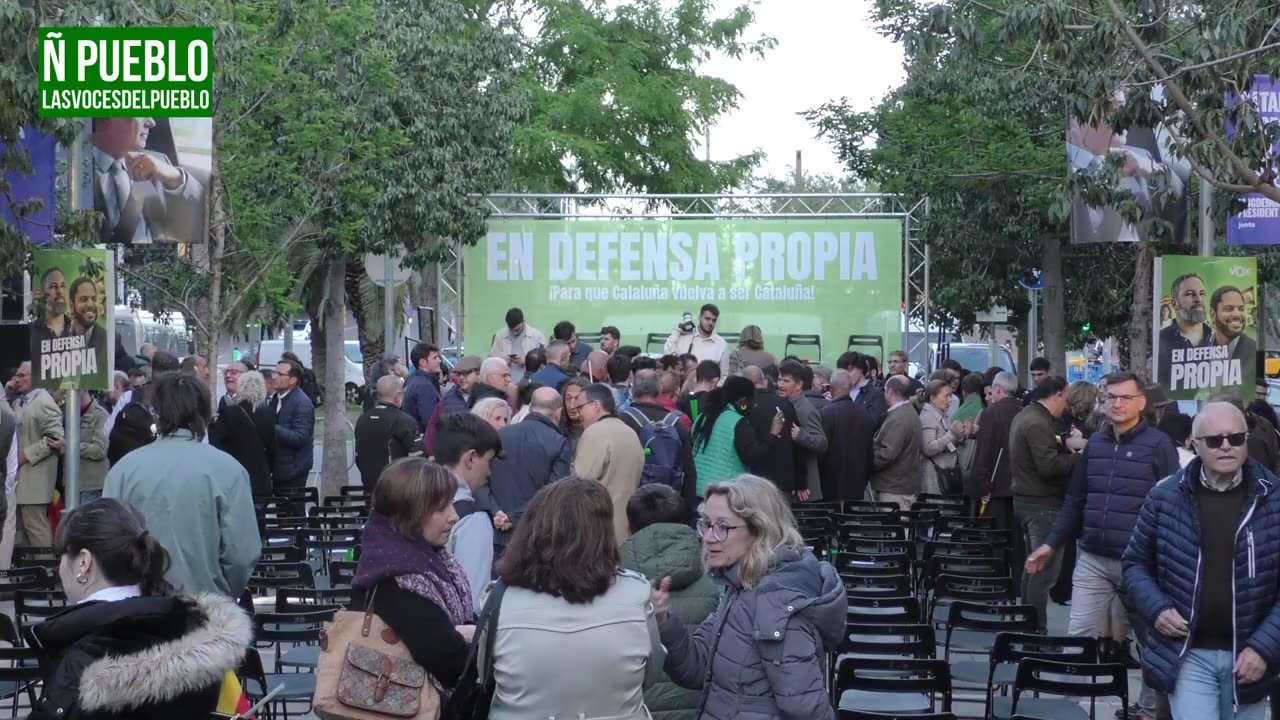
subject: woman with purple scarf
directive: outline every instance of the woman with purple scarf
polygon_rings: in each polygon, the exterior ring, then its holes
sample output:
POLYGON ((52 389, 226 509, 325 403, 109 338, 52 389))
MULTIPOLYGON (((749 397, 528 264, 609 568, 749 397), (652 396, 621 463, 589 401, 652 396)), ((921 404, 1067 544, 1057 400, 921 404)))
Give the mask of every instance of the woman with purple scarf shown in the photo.
POLYGON ((458 485, 454 477, 442 467, 419 457, 397 460, 383 471, 374 490, 372 511, 362 534, 362 552, 354 579, 355 597, 352 610, 364 610, 371 598, 374 611, 404 642, 415 661, 426 669, 446 699, 464 669, 470 645, 455 626, 475 624, 475 614, 467 579, 461 565, 445 548, 452 528, 459 519, 451 504, 458 485))

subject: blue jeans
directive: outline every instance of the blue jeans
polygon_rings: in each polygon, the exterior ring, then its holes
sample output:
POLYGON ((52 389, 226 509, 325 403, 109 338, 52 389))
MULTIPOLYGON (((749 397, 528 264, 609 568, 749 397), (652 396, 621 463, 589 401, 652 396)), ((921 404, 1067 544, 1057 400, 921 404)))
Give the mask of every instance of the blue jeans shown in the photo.
POLYGON ((1184 657, 1177 678, 1174 692, 1169 697, 1171 710, 1174 720, 1203 720, 1207 718, 1246 720, 1263 720, 1266 704, 1261 702, 1233 708, 1234 694, 1233 654, 1227 651, 1191 649, 1184 657))

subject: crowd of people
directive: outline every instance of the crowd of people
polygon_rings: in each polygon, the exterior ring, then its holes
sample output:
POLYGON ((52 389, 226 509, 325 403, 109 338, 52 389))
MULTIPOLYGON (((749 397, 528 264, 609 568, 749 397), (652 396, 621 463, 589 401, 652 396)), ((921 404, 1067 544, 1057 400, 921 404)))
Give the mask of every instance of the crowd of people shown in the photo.
MULTIPOLYGON (((1159 387, 1122 371, 1097 384, 1068 383, 1037 358, 1027 390, 1007 371, 969 372, 950 360, 926 379, 909 378, 906 354, 891 352, 883 375, 877 358, 849 351, 831 367, 765 352, 763 332, 748 325, 733 348, 715 332, 720 311, 709 305, 682 320, 656 359, 625 343, 616 328, 604 328, 599 349, 580 341, 570 321, 556 324, 549 341, 513 308, 488 357, 464 356, 450 366, 429 343, 413 347, 407 366, 389 357, 355 429, 355 462, 371 501, 353 584, 354 610, 371 610, 400 638, 447 702, 474 669, 470 627, 497 613, 491 661, 495 685, 489 717, 833 718, 826 659, 844 637, 848 596, 836 569, 806 547, 791 508, 808 503, 873 499, 907 511, 924 495, 967 495, 972 513, 1012 532, 1011 569, 1043 632, 1049 630, 1049 602, 1070 599, 1068 634, 1101 638, 1103 658, 1133 665, 1130 632, 1141 648, 1147 686, 1130 714, 1142 717, 1259 717, 1280 668, 1280 505, 1272 499, 1280 453, 1274 414, 1230 396, 1214 396, 1193 419, 1178 413, 1159 387)), ((287 356, 266 376, 241 360, 226 367, 226 396, 214 399, 204 358, 152 354, 146 373, 120 375, 108 409, 82 394, 80 507, 50 524, 65 446, 60 394, 33 388, 25 365, 10 379, 0 414, 0 456, 5 458, 7 522, 23 544, 56 547, 70 608, 36 628, 45 680, 33 717, 198 717, 213 706, 225 674, 236 669, 250 643, 250 625, 237 604, 263 548, 253 498, 304 486, 311 468, 315 406, 300 387, 305 369, 287 356), (147 663, 162 663, 165 671, 146 677, 147 663)))

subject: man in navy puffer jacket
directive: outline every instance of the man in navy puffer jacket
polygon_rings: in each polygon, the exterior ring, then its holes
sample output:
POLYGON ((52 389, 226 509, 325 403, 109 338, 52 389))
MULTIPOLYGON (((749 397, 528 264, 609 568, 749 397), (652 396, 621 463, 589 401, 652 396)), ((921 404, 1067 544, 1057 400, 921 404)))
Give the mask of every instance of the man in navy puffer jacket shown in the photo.
MULTIPOLYGON (((1067 543, 1079 540, 1076 565, 1072 578, 1073 589, 1068 635, 1100 638, 1109 634, 1111 604, 1117 599, 1124 603, 1139 644, 1144 644, 1144 626, 1125 597, 1121 560, 1142 504, 1156 484, 1179 469, 1176 451, 1169 437, 1141 420, 1146 404, 1143 384, 1132 373, 1117 373, 1108 378, 1105 400, 1109 424, 1089 439, 1047 541, 1028 556, 1024 569, 1031 574, 1042 572, 1049 559, 1067 543)), ((1157 716, 1157 698, 1145 688, 1138 701, 1140 714, 1150 718, 1157 716)))
POLYGON ((1264 698, 1275 688, 1280 662, 1280 495, 1276 475, 1247 458, 1247 422, 1241 411, 1227 403, 1210 403, 1199 412, 1193 431, 1198 458, 1177 474, 1159 484, 1144 503, 1123 560, 1124 578, 1132 604, 1150 629, 1142 657, 1147 683, 1169 694, 1173 718, 1230 718, 1260 720, 1264 714, 1264 698))

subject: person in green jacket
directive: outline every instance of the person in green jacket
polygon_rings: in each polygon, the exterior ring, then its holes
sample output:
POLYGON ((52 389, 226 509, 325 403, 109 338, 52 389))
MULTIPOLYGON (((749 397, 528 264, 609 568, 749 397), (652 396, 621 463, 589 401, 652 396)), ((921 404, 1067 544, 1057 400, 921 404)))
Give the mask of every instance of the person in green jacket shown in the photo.
POLYGON ((755 401, 756 386, 747 377, 729 377, 722 386, 710 392, 694 425, 691 438, 694 445, 693 457, 697 471, 697 493, 700 498, 709 484, 730 480, 758 466, 775 451, 785 424, 785 417, 779 413, 773 418, 769 433, 762 437, 757 434, 748 418, 755 401))
MULTIPOLYGON (((639 487, 625 507, 631 536, 622 544, 622 564, 625 569, 639 572, 651 581, 671 577, 671 604, 673 610, 692 632, 717 607, 721 590, 705 573, 701 558, 701 544, 690 524, 689 512, 680 495, 668 486, 656 483, 639 487)), ((664 673, 662 680, 645 692, 645 703, 654 720, 695 720, 702 692, 680 688, 664 673)))

